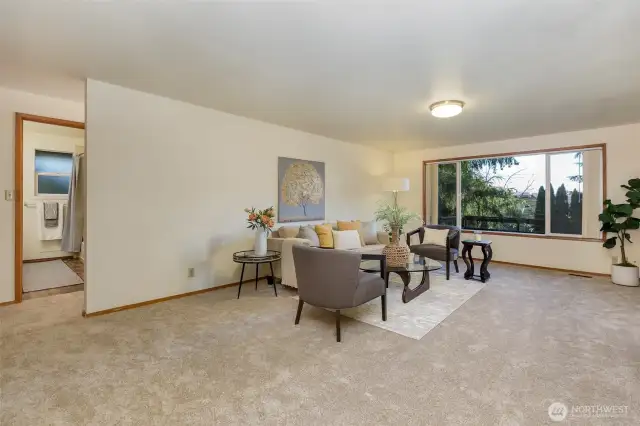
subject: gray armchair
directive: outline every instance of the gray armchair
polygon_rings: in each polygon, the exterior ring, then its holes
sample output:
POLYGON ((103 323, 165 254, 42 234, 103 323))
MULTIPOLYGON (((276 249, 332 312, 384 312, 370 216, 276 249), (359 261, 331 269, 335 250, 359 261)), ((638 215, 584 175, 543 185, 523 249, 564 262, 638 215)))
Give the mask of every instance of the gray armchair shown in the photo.
POLYGON ((336 333, 337 341, 341 342, 340 317, 340 309, 352 308, 363 304, 381 296, 382 306, 382 319, 386 322, 386 288, 384 279, 377 275, 360 271, 360 265, 362 258, 375 258, 381 261, 382 276, 384 276, 386 264, 384 256, 380 255, 371 255, 341 250, 326 250, 299 245, 295 245, 292 249, 298 287, 299 302, 295 320, 295 325, 299 324, 302 309, 305 302, 314 306, 324 308, 336 310, 336 333))
POLYGON ((453 262, 457 274, 459 270, 457 261, 459 253, 460 239, 460 229, 455 226, 429 224, 407 233, 407 243, 411 252, 438 261, 445 262, 446 266, 446 279, 449 280, 450 274, 450 262, 453 262), (449 229, 449 233, 444 246, 431 244, 423 244, 425 231, 424 228, 437 229, 449 229), (420 244, 415 245, 411 245, 410 237, 418 232, 420 244))

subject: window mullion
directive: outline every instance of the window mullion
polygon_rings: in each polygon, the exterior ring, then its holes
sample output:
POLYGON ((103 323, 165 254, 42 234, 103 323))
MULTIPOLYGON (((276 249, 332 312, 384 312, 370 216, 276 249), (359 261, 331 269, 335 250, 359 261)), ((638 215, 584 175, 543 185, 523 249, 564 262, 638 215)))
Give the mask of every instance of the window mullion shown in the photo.
POLYGON ((546 153, 545 156, 545 219, 545 235, 549 235, 551 232, 551 186, 550 182, 551 178, 550 163, 550 154, 546 153))
POLYGON ((461 162, 457 160, 456 165, 456 226, 462 230, 462 202, 461 181, 462 178, 461 173, 461 162))

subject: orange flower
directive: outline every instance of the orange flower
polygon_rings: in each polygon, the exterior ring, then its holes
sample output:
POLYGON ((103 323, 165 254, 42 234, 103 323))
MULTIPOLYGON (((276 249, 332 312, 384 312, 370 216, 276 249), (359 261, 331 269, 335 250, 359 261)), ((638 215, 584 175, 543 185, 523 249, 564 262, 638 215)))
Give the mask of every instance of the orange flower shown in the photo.
POLYGON ((256 215, 252 213, 252 214, 249 215, 249 220, 251 221, 255 220, 257 216, 256 215))
POLYGON ((270 219, 267 215, 263 215, 262 218, 261 217, 263 223, 267 223, 271 220, 270 219))

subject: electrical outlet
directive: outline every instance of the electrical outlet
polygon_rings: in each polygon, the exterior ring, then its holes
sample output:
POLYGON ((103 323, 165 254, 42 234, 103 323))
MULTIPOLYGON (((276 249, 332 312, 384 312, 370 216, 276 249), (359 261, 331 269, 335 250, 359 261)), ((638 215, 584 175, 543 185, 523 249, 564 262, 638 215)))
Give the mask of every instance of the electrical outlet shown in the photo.
POLYGON ((195 277, 195 268, 189 268, 188 271, 188 277, 191 278, 195 277))
POLYGON ((5 190, 5 201, 14 201, 15 197, 15 191, 11 190, 5 190))

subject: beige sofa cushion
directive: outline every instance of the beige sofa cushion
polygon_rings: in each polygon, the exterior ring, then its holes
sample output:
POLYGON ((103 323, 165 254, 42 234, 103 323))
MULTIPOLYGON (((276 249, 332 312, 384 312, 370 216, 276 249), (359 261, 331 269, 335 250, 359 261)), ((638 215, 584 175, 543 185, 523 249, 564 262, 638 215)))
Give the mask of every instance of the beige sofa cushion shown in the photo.
POLYGON ((299 226, 283 226, 277 230, 279 238, 295 238, 299 235, 300 228, 299 226))
POLYGON ((316 247, 320 246, 320 243, 318 235, 316 232, 314 227, 309 225, 310 226, 301 226, 299 233, 297 237, 298 238, 306 239, 310 241, 312 247, 316 247))

